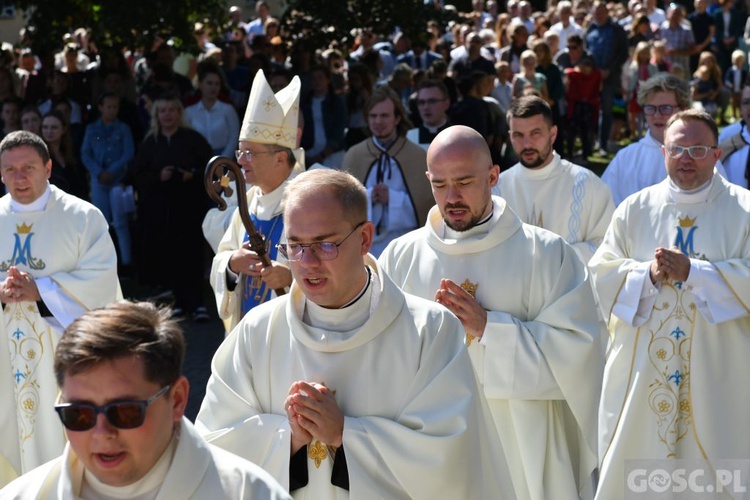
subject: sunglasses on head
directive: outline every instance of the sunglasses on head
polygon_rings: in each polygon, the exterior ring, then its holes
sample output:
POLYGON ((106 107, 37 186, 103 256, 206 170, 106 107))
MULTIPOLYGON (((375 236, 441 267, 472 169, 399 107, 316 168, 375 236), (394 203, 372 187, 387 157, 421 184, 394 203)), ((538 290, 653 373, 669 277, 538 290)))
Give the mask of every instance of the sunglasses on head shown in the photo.
POLYGON ((101 406, 92 405, 87 403, 67 403, 55 405, 55 410, 58 414, 63 425, 70 431, 85 431, 95 427, 98 414, 103 413, 110 424, 119 429, 133 429, 141 426, 145 420, 147 407, 170 389, 171 385, 167 385, 147 400, 114 402, 101 406))

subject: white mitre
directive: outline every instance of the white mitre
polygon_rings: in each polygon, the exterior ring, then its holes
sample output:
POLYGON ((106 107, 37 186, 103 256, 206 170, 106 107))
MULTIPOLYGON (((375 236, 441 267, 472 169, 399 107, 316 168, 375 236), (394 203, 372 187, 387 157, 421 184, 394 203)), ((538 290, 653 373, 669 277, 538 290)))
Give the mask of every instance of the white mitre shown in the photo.
POLYGON ((275 94, 268 83, 262 70, 259 70, 254 78, 240 134, 239 140, 279 146, 291 149, 300 165, 304 165, 304 155, 303 148, 297 148, 299 120, 299 106, 301 82, 298 76, 294 76, 289 85, 275 94))

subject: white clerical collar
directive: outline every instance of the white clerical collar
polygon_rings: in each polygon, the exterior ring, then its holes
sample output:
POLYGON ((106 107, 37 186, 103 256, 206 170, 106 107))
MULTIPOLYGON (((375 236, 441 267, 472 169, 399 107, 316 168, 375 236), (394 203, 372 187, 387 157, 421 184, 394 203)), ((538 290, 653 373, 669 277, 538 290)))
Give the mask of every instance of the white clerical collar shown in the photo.
POLYGON ((701 186, 692 190, 683 190, 673 182, 671 178, 668 178, 670 196, 675 203, 686 204, 692 204, 707 203, 714 177, 712 175, 712 178, 701 186))
POLYGON ((481 220, 473 227, 465 231, 457 231, 452 229, 443 222, 443 233, 440 237, 446 241, 453 240, 460 240, 488 233, 491 225, 488 223, 492 218, 494 211, 494 204, 493 209, 488 216, 481 220))
POLYGON ((549 164, 541 168, 533 169, 528 168, 519 163, 521 172, 524 177, 535 180, 544 180, 554 175, 557 171, 561 163, 561 158, 557 153, 553 151, 553 156, 549 164))
POLYGON ((371 268, 367 267, 368 278, 362 291, 350 302, 338 309, 331 309, 322 307, 305 298, 303 322, 315 328, 336 332, 351 332, 363 326, 371 316, 379 301, 381 288, 379 277, 371 268))
POLYGON ((427 124, 424 125, 425 129, 429 131, 432 134, 437 134, 441 127, 445 126, 447 122, 447 118, 445 118, 438 126, 432 127, 425 125, 427 124))
POLYGON ((11 206, 11 210, 15 213, 21 213, 42 211, 44 210, 51 195, 51 189, 48 181, 44 193, 35 200, 28 204, 23 204, 18 202, 11 198, 10 202, 11 206))
POLYGON ((272 191, 263 195, 256 185, 257 193, 251 200, 249 204, 249 213, 254 214, 261 220, 269 220, 281 212, 280 207, 286 185, 295 175, 296 170, 293 169, 288 178, 272 191))
POLYGON ((177 437, 173 437, 163 454, 147 474, 135 483, 121 487, 111 486, 101 482, 87 469, 84 473, 84 480, 81 490, 82 499, 93 498, 104 500, 113 500, 122 499, 139 500, 154 499, 162 485, 171 466, 178 439, 177 437))

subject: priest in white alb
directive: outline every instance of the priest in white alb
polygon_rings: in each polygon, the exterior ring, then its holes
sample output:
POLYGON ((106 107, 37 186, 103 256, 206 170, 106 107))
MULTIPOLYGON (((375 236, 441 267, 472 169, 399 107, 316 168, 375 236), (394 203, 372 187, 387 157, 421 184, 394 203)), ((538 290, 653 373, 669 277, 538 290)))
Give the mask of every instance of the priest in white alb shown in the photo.
MULTIPOLYGON (((628 196, 644 188, 658 183, 665 179, 666 175, 663 168, 663 157, 661 152, 667 120, 675 113, 691 107, 690 88, 686 80, 667 73, 658 73, 639 86, 638 103, 642 106, 648 129, 644 137, 636 143, 631 144, 617 153, 602 175, 602 179, 611 189, 615 206, 619 205, 628 196)), ((718 163, 719 172, 726 177, 723 167, 718 163)))
MULTIPOLYGON (((237 209, 233 211, 229 225, 219 243, 211 268, 210 283, 214 291, 218 312, 230 331, 248 311, 274 297, 276 289, 286 289, 291 283, 292 277, 287 265, 278 263, 276 246, 281 240, 284 229, 281 200, 286 185, 299 171, 297 159, 303 162, 303 150, 297 149, 299 104, 301 83, 296 76, 289 85, 274 95, 261 70, 254 79, 239 139, 239 149, 235 152, 237 161, 242 168, 248 188, 247 193, 248 213, 257 231, 263 236, 272 265, 266 268, 261 264, 256 253, 250 250, 248 236, 237 209)), ((213 247, 215 236, 210 236, 225 229, 225 215, 216 209, 209 211, 203 224, 204 234, 213 247)))
POLYGON ((261 465, 297 498, 331 499, 356 498, 459 498, 464 499, 515 498, 502 448, 496 434, 463 343, 464 333, 459 321, 444 308, 432 302, 403 293, 380 268, 368 251, 373 240, 374 224, 367 220, 367 191, 352 175, 332 170, 314 170, 301 174, 289 183, 284 196, 286 240, 279 248, 287 256, 295 279, 289 294, 257 307, 247 314, 215 353, 211 376, 195 426, 206 440, 261 465))
POLYGON ((428 176, 437 205, 431 209, 425 226, 393 241, 379 258, 386 274, 405 291, 443 304, 460 319, 467 334, 468 350, 502 442, 518 499, 589 498, 593 495, 592 474, 596 466, 596 405, 599 398, 602 368, 599 325, 586 267, 574 248, 552 232, 523 223, 500 197, 491 197, 491 188, 497 183, 499 166, 493 164, 485 139, 469 127, 453 126, 438 134, 427 152, 428 176))
POLYGON ((702 111, 690 110, 675 114, 667 124, 663 150, 668 178, 636 194, 618 207, 602 244, 589 263, 604 317, 608 320, 610 344, 606 361, 599 420, 600 480, 596 498, 614 500, 625 498, 627 467, 643 467, 649 459, 696 459, 706 474, 712 474, 719 459, 747 459, 750 447, 746 416, 750 414, 750 398, 742 396, 747 393, 747 365, 750 349, 750 192, 726 181, 714 168, 721 155, 716 124, 711 116, 702 111))
POLYGON ((105 218, 94 206, 68 194, 48 183, 52 165, 46 144, 35 134, 19 131, 7 135, 0 144, 0 174, 8 192, 0 201, 0 331, 0 392, 2 399, 0 406, 0 487, 12 479, 60 455, 65 443, 63 432, 53 408, 57 390, 52 368, 54 351, 63 329, 84 311, 103 306, 121 297, 117 273, 116 253, 105 218))
POLYGON ((559 235, 575 248, 584 262, 588 261, 602 240, 614 210, 611 193, 607 185, 592 171, 563 159, 552 149, 558 132, 557 126, 553 125, 551 108, 544 100, 536 96, 524 96, 513 101, 508 112, 511 142, 520 162, 502 173, 492 193, 503 197, 514 212, 526 223, 547 229, 559 235))

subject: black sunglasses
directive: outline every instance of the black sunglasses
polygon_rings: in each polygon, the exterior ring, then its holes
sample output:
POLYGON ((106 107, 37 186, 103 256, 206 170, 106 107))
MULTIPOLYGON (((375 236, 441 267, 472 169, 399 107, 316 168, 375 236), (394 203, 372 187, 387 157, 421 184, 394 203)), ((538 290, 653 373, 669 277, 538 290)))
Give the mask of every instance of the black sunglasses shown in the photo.
POLYGON ((147 407, 170 389, 171 385, 167 385, 146 401, 123 401, 111 403, 103 406, 97 406, 85 403, 67 403, 55 405, 55 409, 58 414, 63 425, 70 431, 85 431, 95 427, 98 414, 103 413, 111 425, 120 429, 131 429, 139 427, 144 423, 147 407))

